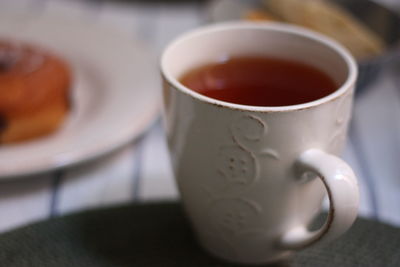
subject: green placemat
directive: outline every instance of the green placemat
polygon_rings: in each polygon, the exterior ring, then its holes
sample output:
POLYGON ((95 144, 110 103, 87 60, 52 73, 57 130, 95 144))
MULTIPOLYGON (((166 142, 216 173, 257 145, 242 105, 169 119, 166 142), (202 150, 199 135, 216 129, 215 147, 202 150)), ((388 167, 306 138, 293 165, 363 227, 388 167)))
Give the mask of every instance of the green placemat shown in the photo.
MULTIPOLYGON (((0 266, 15 267, 19 266, 56 267, 72 266, 77 267, 105 267, 146 266, 222 267, 231 265, 219 261, 206 254, 195 242, 188 224, 179 205, 175 203, 156 203, 150 204, 134 205, 88 211, 42 222, 12 231, 0 236, 0 266)), ((302 251, 289 261, 277 264, 279 266, 400 266, 400 229, 365 219, 358 219, 353 227, 340 239, 326 246, 315 247, 302 251)))

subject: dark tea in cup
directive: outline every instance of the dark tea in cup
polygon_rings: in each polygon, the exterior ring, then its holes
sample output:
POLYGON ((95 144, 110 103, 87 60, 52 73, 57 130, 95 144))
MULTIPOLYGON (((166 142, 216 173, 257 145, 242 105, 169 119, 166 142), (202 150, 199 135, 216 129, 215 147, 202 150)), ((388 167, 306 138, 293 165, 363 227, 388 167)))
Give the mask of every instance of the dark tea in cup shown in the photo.
POLYGON ((212 98, 237 104, 257 106, 283 106, 300 104, 310 102, 326 96, 334 92, 338 87, 332 79, 322 71, 310 65, 297 61, 268 57, 239 57, 229 59, 224 61, 212 63, 190 70, 183 75, 180 80, 183 85, 199 93, 212 98))

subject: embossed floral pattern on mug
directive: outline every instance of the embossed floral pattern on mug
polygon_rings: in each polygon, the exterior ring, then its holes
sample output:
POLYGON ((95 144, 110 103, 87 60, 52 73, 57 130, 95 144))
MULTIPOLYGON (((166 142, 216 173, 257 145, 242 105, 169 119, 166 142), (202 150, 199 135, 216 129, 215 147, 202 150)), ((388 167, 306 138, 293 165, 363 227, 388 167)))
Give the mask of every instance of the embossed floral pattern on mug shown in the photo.
POLYGON ((235 235, 248 230, 252 227, 250 224, 262 211, 260 205, 250 200, 238 197, 239 198, 231 198, 219 199, 213 202, 210 206, 210 215, 214 222, 216 228, 221 231, 225 234, 233 234, 235 235))
POLYGON ((220 147, 217 165, 218 167, 218 173, 224 177, 225 182, 229 184, 244 185, 248 185, 254 182, 257 176, 257 170, 256 161, 253 155, 239 146, 227 146, 225 147, 220 147))

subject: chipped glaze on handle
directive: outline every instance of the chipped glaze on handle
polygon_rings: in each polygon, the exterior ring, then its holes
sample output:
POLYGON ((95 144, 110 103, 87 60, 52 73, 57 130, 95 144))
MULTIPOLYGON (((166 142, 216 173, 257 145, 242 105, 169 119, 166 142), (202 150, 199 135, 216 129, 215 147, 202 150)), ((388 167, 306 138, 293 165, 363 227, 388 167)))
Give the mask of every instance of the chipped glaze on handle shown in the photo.
POLYGON ((321 179, 326 189, 330 203, 329 214, 324 224, 319 230, 313 231, 308 231, 305 225, 300 225, 292 229, 283 236, 279 244, 282 248, 289 249, 300 249, 311 245, 321 241, 328 242, 338 237, 350 228, 357 216, 359 201, 359 192, 357 180, 351 168, 342 160, 335 156, 316 149, 310 149, 301 154, 297 162, 299 168, 301 173, 308 172, 313 172, 321 179))

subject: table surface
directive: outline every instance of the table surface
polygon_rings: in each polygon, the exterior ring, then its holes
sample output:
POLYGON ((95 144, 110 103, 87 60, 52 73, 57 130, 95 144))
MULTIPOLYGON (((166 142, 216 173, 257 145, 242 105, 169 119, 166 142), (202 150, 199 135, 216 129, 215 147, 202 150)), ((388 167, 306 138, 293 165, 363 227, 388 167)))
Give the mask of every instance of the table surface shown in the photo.
MULTIPOLYGON (((100 159, 73 167, 31 177, 0 182, 0 231, 4 231, 36 221, 84 209, 141 201, 152 201, 179 198, 170 166, 161 121, 157 120, 143 136, 120 149, 100 159)), ((380 220, 400 227, 400 74, 400 64, 393 64, 385 67, 383 72, 367 91, 356 98, 353 118, 349 132, 348 142, 343 156, 352 166, 359 179, 361 199, 360 215, 380 220)), ((146 43, 155 55, 159 55, 165 45, 178 34, 205 23, 205 10, 204 1, 140 1, 92 0, 88 1, 46 0, 1 0, 0 8, 10 8, 24 10, 56 11, 86 17, 109 24, 146 43)), ((395 0, 380 1, 400 10, 400 3, 395 0)))

